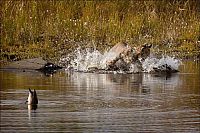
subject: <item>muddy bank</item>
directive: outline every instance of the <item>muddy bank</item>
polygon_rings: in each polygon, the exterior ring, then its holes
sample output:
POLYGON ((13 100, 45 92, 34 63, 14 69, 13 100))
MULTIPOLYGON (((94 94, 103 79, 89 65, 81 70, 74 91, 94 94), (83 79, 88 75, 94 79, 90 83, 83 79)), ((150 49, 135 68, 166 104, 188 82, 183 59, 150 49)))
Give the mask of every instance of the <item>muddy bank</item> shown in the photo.
POLYGON ((58 70, 63 68, 53 63, 51 63, 47 61, 43 60, 40 56, 40 58, 26 59, 18 61, 14 61, 14 62, 7 63, 7 65, 2 66, 1 69, 12 70, 20 70, 24 72, 28 70, 34 70, 39 71, 45 74, 45 75, 49 75, 53 74, 58 70))
POLYGON ((31 59, 26 59, 18 61, 10 62, 4 62, 7 64, 5 64, 0 68, 9 69, 27 69, 34 70, 42 68, 47 62, 48 61, 46 61, 41 58, 35 58, 31 59))

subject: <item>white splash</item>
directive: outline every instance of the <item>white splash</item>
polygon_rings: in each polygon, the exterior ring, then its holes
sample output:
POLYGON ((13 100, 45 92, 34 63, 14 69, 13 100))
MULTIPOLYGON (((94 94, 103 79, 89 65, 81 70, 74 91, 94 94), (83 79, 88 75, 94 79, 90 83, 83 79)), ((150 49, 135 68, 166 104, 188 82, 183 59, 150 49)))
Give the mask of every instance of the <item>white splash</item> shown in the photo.
MULTIPOLYGON (((114 59, 113 53, 110 53, 106 52, 103 54, 98 51, 99 50, 84 49, 84 50, 79 48, 72 53, 72 54, 67 56, 60 59, 59 64, 64 67, 68 70, 72 69, 75 71, 89 72, 91 68, 94 69, 92 68, 99 70, 104 70, 105 74, 107 71, 105 70, 106 68, 106 61, 112 59, 114 59)), ((129 70, 125 72, 121 70, 115 71, 111 71, 114 73, 132 73, 145 72, 149 73, 155 70, 155 69, 159 70, 164 71, 166 70, 166 66, 170 67, 171 70, 177 70, 181 63, 181 61, 173 57, 167 56, 163 56, 161 59, 154 57, 149 57, 140 63, 134 63, 130 64, 129 69, 129 70)))
POLYGON ((70 61, 70 64, 73 69, 77 71, 88 71, 88 68, 97 67, 98 69, 101 64, 101 60, 103 55, 97 50, 91 51, 90 49, 82 50, 78 49, 80 50, 76 50, 74 59, 70 61))
POLYGON ((172 70, 176 70, 174 71, 178 70, 179 66, 181 65, 181 61, 177 59, 173 58, 175 57, 166 56, 162 56, 162 58, 158 59, 160 58, 150 57, 149 57, 142 62, 142 65, 143 71, 148 73, 154 71, 155 69, 163 71, 167 70, 169 68, 172 70))

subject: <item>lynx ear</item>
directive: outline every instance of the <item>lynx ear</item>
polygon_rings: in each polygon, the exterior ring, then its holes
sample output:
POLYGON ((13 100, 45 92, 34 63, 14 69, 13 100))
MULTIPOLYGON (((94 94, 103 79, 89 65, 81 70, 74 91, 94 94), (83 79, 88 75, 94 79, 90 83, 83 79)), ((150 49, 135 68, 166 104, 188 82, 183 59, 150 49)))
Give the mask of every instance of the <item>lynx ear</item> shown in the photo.
POLYGON ((150 48, 152 47, 152 44, 147 44, 147 47, 150 48))
POLYGON ((150 44, 146 43, 141 46, 144 48, 151 48, 152 46, 152 44, 150 44))

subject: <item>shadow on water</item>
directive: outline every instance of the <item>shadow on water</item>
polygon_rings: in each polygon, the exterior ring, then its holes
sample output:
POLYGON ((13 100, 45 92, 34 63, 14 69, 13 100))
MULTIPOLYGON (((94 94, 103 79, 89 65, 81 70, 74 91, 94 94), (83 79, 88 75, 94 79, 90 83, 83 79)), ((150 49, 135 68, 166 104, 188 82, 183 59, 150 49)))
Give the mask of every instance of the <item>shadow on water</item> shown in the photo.
POLYGON ((199 62, 192 62, 188 61, 183 63, 180 69, 180 73, 168 75, 146 74, 106 74, 84 73, 66 71, 60 71, 52 76, 48 77, 37 71, 18 72, 10 71, 0 71, 0 81, 1 86, 0 90, 1 108, 1 115, 0 128, 1 132, 86 132, 199 132, 200 118, 199 106, 200 92, 200 77, 199 73, 200 67, 199 62), (28 88, 35 89, 37 92, 39 102, 37 107, 27 107, 27 104, 24 104, 28 96, 28 88))

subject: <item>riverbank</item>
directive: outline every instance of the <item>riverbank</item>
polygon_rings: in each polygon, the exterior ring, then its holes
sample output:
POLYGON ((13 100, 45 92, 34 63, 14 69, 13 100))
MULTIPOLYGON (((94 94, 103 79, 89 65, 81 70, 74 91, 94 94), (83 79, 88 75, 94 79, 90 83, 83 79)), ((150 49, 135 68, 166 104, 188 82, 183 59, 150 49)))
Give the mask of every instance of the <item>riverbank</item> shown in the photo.
POLYGON ((200 1, 127 1, 34 1, 36 0, 26 1, 18 0, 20 1, 5 1, 1 2, 2 7, 1 10, 1 31, 0 60, 6 61, 19 60, 27 58, 43 57, 44 59, 51 60, 57 60, 64 55, 74 51, 78 47, 92 47, 97 49, 102 52, 108 49, 120 41, 125 41, 133 47, 134 46, 142 45, 144 43, 152 43, 153 47, 152 52, 159 55, 164 54, 184 59, 191 58, 195 59, 200 57, 200 10, 200 1))

